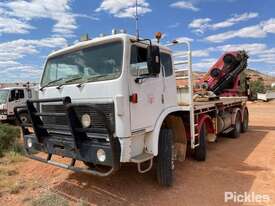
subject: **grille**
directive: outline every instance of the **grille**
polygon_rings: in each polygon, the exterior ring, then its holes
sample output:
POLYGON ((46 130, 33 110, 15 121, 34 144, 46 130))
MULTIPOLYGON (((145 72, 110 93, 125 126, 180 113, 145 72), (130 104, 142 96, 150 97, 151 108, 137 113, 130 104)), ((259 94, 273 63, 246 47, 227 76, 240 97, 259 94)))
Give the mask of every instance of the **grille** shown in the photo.
MULTIPOLYGON (((81 116, 84 114, 90 114, 92 120, 92 124, 91 128, 96 129, 106 129, 104 122, 104 118, 94 109, 92 107, 82 106, 76 106, 78 107, 74 107, 78 118, 81 122, 81 116)), ((113 102, 108 104, 97 104, 91 105, 102 111, 111 124, 110 126, 114 129, 114 106, 113 102)), ((63 126, 67 127, 69 122, 66 116, 64 117, 57 117, 52 116, 50 117, 43 117, 43 120, 44 124, 48 124, 52 125, 63 126)), ((45 113, 65 113, 65 109, 64 105, 42 105, 42 112, 45 113)))
MULTIPOLYGON (((67 118, 66 116, 62 117, 48 116, 50 117, 43 117, 43 120, 44 124, 51 125, 64 126, 68 126, 69 123, 67 118)), ((64 105, 42 105, 42 112, 45 113, 66 113, 64 105)))
POLYGON ((7 115, 7 110, 0 110, 0 115, 7 115))

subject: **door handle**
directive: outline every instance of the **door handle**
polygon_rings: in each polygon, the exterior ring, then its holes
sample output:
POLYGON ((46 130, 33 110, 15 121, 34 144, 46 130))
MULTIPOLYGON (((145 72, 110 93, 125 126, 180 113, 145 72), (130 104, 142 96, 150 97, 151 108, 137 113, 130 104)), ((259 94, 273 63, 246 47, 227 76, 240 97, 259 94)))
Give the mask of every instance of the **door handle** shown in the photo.
POLYGON ((138 77, 135 79, 135 83, 140 84, 142 84, 145 80, 146 79, 142 77, 138 77))

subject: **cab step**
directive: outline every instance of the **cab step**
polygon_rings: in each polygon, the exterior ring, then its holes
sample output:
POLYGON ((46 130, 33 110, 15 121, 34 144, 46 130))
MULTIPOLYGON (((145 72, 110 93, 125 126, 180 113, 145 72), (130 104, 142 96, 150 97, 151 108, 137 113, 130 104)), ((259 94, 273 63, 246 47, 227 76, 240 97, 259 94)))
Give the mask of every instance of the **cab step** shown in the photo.
POLYGON ((143 152, 145 153, 143 153, 132 158, 131 157, 131 162, 136 163, 138 168, 138 172, 142 173, 146 173, 146 172, 150 171, 153 165, 153 161, 154 155, 149 153, 143 152), (150 161, 149 166, 146 168, 145 169, 141 168, 141 164, 146 162, 149 161, 150 161))
POLYGON ((136 156, 132 158, 131 157, 131 162, 135 163, 139 164, 137 163, 142 163, 147 161, 153 158, 154 156, 153 154, 147 153, 143 153, 141 154, 136 156))

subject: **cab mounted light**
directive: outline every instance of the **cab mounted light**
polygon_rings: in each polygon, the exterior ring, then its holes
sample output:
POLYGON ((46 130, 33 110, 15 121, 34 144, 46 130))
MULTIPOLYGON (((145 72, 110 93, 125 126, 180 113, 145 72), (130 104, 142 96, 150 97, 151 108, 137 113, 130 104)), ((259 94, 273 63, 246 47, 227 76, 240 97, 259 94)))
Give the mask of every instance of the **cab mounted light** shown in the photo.
POLYGON ((156 32, 155 35, 156 40, 157 38, 157 43, 160 43, 160 39, 162 38, 162 33, 160 32, 156 32))
POLYGON ((80 37, 80 42, 82 42, 86 41, 91 40, 89 36, 89 34, 85 34, 80 37))

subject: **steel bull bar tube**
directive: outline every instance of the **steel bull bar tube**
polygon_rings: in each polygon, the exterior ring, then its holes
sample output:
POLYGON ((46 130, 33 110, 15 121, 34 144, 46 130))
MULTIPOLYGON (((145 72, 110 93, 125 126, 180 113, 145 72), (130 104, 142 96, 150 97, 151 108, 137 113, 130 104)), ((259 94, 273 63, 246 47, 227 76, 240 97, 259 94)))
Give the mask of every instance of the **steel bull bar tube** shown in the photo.
MULTIPOLYGON (((82 103, 72 103, 70 97, 63 97, 65 98, 60 98, 36 100, 28 100, 26 106, 31 120, 31 124, 26 125, 21 123, 18 112, 22 107, 18 107, 14 109, 17 118, 23 131, 24 136, 25 148, 27 157, 38 161, 56 166, 62 168, 71 170, 77 172, 81 172, 94 175, 103 177, 108 176, 120 168, 120 144, 118 138, 113 136, 114 132, 114 128, 109 120, 106 116, 104 112, 97 106, 92 104, 82 103), (87 138, 87 132, 102 133, 106 131, 109 139, 108 145, 104 147, 110 147, 111 153, 111 166, 109 170, 103 172, 98 170, 89 168, 89 169, 77 167, 75 165, 76 160, 85 161, 85 159, 82 159, 82 154, 86 152, 82 150, 87 147, 81 147, 81 140, 87 138), (63 156, 72 158, 70 164, 66 164, 62 163, 52 160, 52 154, 48 144, 48 140, 53 136, 48 130, 47 125, 45 125, 42 118, 40 118, 45 116, 49 118, 59 116, 57 117, 64 116, 68 119, 68 127, 71 134, 70 137, 73 141, 72 147, 69 151, 71 155, 62 155, 58 153, 59 156, 63 156), (92 108, 103 120, 104 125, 106 129, 84 128, 83 127, 79 118, 78 119, 76 108, 79 107, 92 108), (65 109, 65 113, 61 113, 49 112, 51 113, 44 112, 40 113, 34 105, 36 102, 37 104, 44 103, 62 103, 65 109), (47 153, 48 155, 47 159, 38 156, 33 154, 32 149, 29 149, 27 143, 27 138, 34 138, 37 143, 38 151, 42 151, 47 153), (31 135, 27 127, 31 126, 35 134, 31 135)), ((87 146, 93 147, 94 145, 87 146)))

